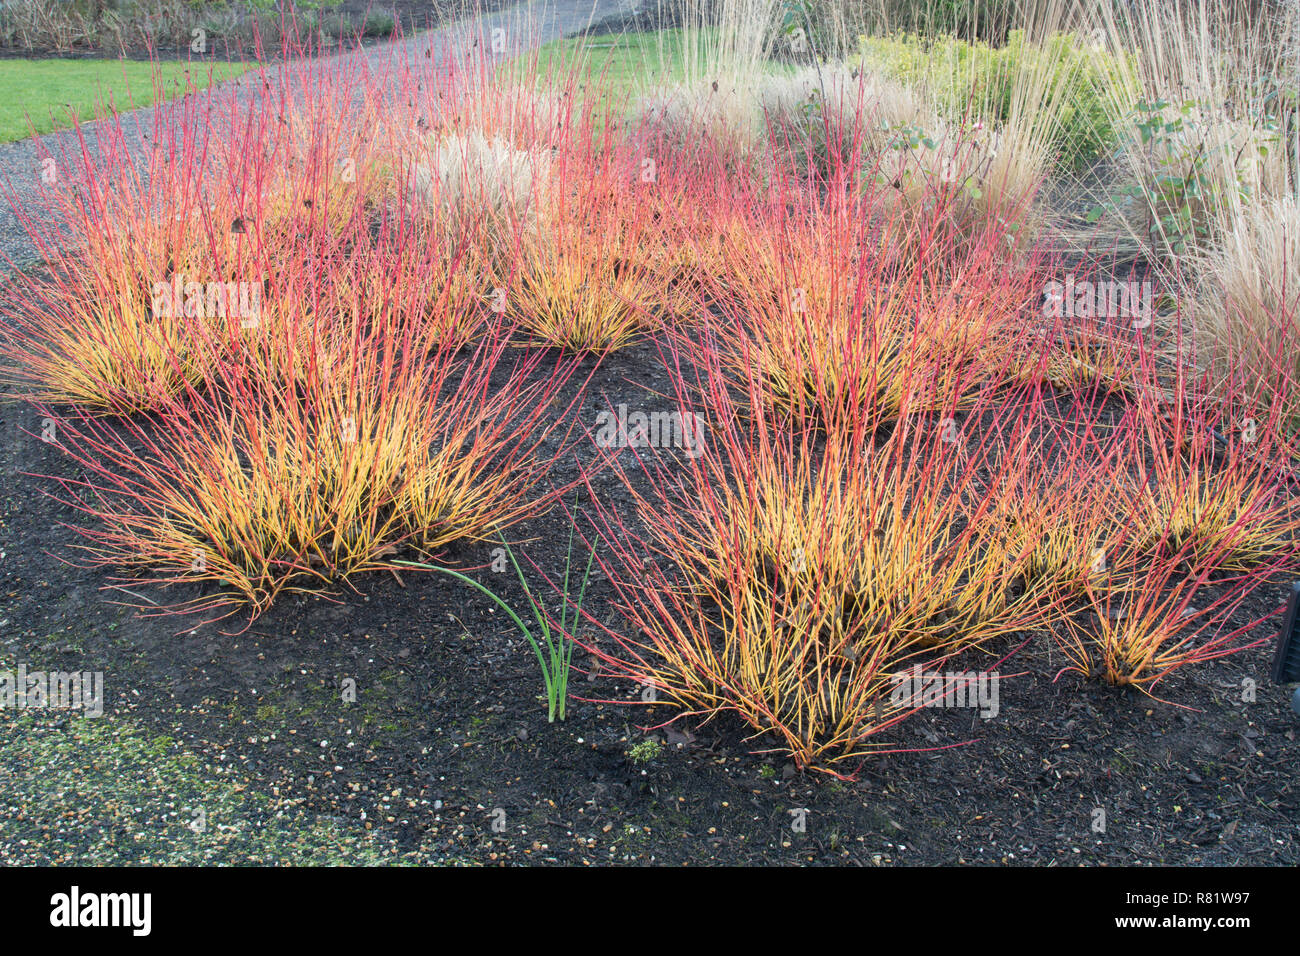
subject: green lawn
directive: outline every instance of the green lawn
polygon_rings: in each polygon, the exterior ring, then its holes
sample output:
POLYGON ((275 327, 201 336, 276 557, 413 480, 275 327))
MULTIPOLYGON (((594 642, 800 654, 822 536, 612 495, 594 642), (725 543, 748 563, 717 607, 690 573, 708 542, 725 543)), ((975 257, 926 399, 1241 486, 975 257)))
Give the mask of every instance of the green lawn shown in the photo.
MULTIPOLYGON (((542 46, 536 53, 536 74, 543 75, 570 69, 576 61, 581 63, 580 70, 590 69, 593 76, 603 73, 610 88, 632 90, 640 84, 649 85, 682 79, 684 69, 684 47, 687 42, 681 30, 668 30, 651 33, 634 33, 586 38, 578 37, 556 40, 542 46)), ((510 66, 514 68, 526 68, 532 65, 532 55, 525 55, 510 66)))
POLYGON ((214 65, 174 61, 157 63, 129 61, 43 59, 0 59, 0 142, 10 142, 30 136, 27 115, 38 133, 47 133, 57 128, 71 125, 72 114, 83 121, 96 117, 97 106, 110 103, 119 110, 152 104, 155 95, 154 72, 157 68, 167 98, 186 92, 191 81, 195 89, 203 89, 213 77, 218 81, 236 76, 251 68, 253 64, 223 63, 214 65))
MULTIPOLYGON (((534 54, 527 54, 505 65, 501 69, 525 81, 551 77, 558 83, 564 82, 560 78, 576 68, 580 80, 579 97, 592 94, 584 80, 589 75, 599 98, 598 115, 608 108, 623 113, 645 90, 707 76, 714 30, 671 30, 561 39, 545 44, 534 54)), ((761 66, 764 72, 777 73, 790 68, 769 60, 761 66)))
POLYGON ((702 61, 709 32, 673 30, 561 39, 543 45, 535 54, 527 54, 502 68, 524 76, 562 75, 577 66, 580 77, 589 71, 592 79, 602 78, 601 89, 607 100, 629 96, 647 88, 682 81, 686 76, 690 52, 702 61))

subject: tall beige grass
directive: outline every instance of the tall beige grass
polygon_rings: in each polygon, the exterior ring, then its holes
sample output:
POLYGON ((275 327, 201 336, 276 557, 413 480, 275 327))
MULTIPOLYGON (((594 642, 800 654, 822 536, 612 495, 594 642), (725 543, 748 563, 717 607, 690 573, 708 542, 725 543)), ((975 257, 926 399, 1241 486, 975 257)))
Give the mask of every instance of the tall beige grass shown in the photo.
MULTIPOLYGON (((743 162, 754 158, 763 148, 763 127, 759 93, 777 34, 782 7, 778 0, 676 0, 680 81, 648 90, 639 107, 642 118, 684 142, 703 136, 743 162)), ((659 75, 667 75, 677 59, 662 32, 658 37, 659 75)))
POLYGON ((1275 130, 1269 120, 1283 112, 1278 91, 1297 90, 1297 4, 1277 17, 1260 16, 1251 0, 1136 0, 1122 4, 1112 1, 1098 4, 1094 35, 1115 54, 1132 54, 1123 60, 1128 82, 1111 87, 1105 104, 1115 127, 1126 134, 1118 153, 1120 179, 1139 187, 1139 198, 1118 223, 1153 260, 1181 247, 1197 256, 1229 232, 1239 229, 1244 205, 1270 201, 1294 192, 1295 182, 1287 160, 1297 149, 1293 130, 1275 130), (1160 188, 1160 180, 1198 175, 1203 180, 1192 197, 1176 235, 1167 221, 1180 192, 1160 188), (1145 144, 1137 124, 1144 116, 1182 126, 1174 132, 1159 131, 1145 144))
MULTIPOLYGON (((1076 5, 1057 0, 1041 0, 1013 8, 1017 18, 1000 23, 996 32, 1023 29, 1026 45, 1037 54, 1007 64, 1002 79, 1010 90, 1005 119, 1001 119, 1002 104, 993 99, 999 84, 986 83, 974 58, 961 59, 951 47, 936 46, 925 75, 910 92, 928 106, 915 114, 922 124, 927 113, 939 119, 925 130, 937 147, 914 150, 889 162, 902 170, 913 169, 912 182, 898 192, 901 203, 924 201, 923 183, 953 181, 964 184, 965 197, 959 208, 971 221, 1002 225, 1023 240, 1034 234, 1045 218, 1037 201, 1039 189, 1055 168, 1055 144, 1060 141, 1072 99, 1086 81, 1076 71, 1063 68, 1067 49, 1047 42, 1056 35, 1074 33, 1085 43, 1087 21, 1076 5)), ((874 22, 894 29, 883 6, 874 22)), ((886 66, 864 61, 865 68, 886 66)))
POLYGON ((428 139, 410 167, 409 188, 416 209, 430 214, 445 237, 453 244, 466 240, 480 247, 478 251, 490 259, 498 259, 509 252, 519 238, 535 229, 543 203, 549 162, 542 151, 521 149, 500 135, 490 137, 475 128, 462 133, 448 133, 428 139))
POLYGON ((1295 0, 1133 0, 1128 5, 1108 0, 1097 7, 1097 33, 1113 51, 1128 51, 1129 89, 1117 86, 1107 104, 1114 125, 1128 134, 1117 153, 1116 185, 1135 187, 1135 200, 1111 225, 1150 260, 1167 287, 1176 291, 1191 322, 1198 363, 1216 372, 1225 393, 1276 405, 1294 426, 1299 421, 1297 296, 1300 289, 1300 217, 1297 213, 1297 159, 1300 149, 1295 110, 1300 83, 1300 3, 1295 0), (1136 120, 1156 117, 1179 126, 1143 142, 1136 120), (1160 188, 1164 183, 1197 180, 1195 194, 1181 188, 1160 188))
POLYGON ((1238 219, 1195 260, 1197 330, 1204 353, 1210 356, 1234 393, 1243 391, 1264 406, 1277 402, 1283 415, 1293 424, 1300 424, 1300 297, 1300 203, 1286 195, 1239 209, 1238 219))

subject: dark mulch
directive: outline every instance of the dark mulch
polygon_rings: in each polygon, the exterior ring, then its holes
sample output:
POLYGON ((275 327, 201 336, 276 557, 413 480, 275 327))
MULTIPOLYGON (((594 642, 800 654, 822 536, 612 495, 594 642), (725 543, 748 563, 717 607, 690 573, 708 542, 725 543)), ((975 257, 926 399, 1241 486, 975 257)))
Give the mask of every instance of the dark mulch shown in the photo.
MULTIPOLYGON (((4 662, 105 671, 110 714, 174 739, 203 765, 231 766, 302 814, 367 830, 374 839, 423 860, 610 863, 1039 864, 1297 864, 1300 806, 1294 771, 1299 720, 1290 710, 1288 692, 1267 682, 1271 645, 1178 674, 1161 688, 1169 704, 1056 674, 1065 663, 1046 635, 1036 635, 1002 670, 999 714, 985 721, 969 710, 924 710, 898 727, 888 742, 909 752, 876 757, 852 784, 798 771, 779 757, 750 752, 764 747, 730 717, 653 731, 663 753, 642 766, 628 755, 669 712, 637 703, 637 687, 577 673, 567 722, 548 725, 533 653, 490 601, 445 577, 412 573, 363 579, 364 594, 285 599, 246 629, 239 618, 202 626, 183 618, 142 616, 112 601, 143 602, 106 588, 110 576, 57 561, 75 557, 74 513, 42 494, 51 484, 30 474, 76 476, 57 448, 39 441, 40 421, 28 407, 3 406, 0 588, 4 662), (340 700, 344 679, 356 680, 357 703, 340 700), (1258 686, 1255 703, 1242 702, 1247 678, 1258 686), (1105 833, 1094 831, 1098 809, 1105 813, 1105 833)), ((590 428, 601 410, 620 403, 659 409, 670 386, 655 347, 645 343, 605 360, 596 370, 580 414, 590 428)), ((563 567, 567 522, 560 509, 518 530, 522 551, 550 573, 563 567)), ((474 571, 521 610, 525 600, 510 575, 474 571)), ((596 576, 587 603, 598 619, 608 619, 610 587, 596 576)), ((1262 615, 1283 598, 1279 588, 1242 609, 1241 619, 1262 615)), ((71 826, 34 804, 25 812, 47 830, 71 826)), ((488 565, 488 547, 451 553, 463 565, 488 565)), ((597 480, 598 494, 615 503, 622 492, 611 475, 597 480)), ((555 480, 573 479, 577 465, 564 463, 555 480)), ((157 601, 167 598, 156 590, 132 589, 157 601)))

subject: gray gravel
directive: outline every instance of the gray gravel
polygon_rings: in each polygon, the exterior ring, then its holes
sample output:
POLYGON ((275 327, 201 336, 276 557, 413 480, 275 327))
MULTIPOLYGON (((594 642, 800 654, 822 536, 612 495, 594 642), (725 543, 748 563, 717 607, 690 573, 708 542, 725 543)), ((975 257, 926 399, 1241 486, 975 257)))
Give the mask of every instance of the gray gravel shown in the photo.
MULTIPOLYGON (((436 63, 449 60, 448 51, 462 49, 499 27, 506 31, 506 50, 503 59, 602 22, 620 18, 636 7, 637 0, 530 0, 502 10, 354 52, 320 59, 317 64, 341 71, 358 66, 356 59, 364 60, 366 68, 380 74, 399 75, 402 66, 415 64, 428 53, 436 63)), ((94 160, 100 159, 94 136, 111 127, 112 119, 84 124, 80 136, 73 130, 60 130, 37 140, 28 139, 0 146, 0 268, 4 275, 40 260, 21 219, 38 211, 33 199, 44 159, 54 157, 61 171, 79 167, 82 148, 94 160)), ((278 92, 279 71, 267 71, 271 86, 264 89, 261 76, 254 72, 215 87, 209 105, 212 115, 207 134, 218 132, 231 105, 278 92)), ((135 139, 143 156, 146 138, 157 121, 171 123, 179 110, 175 101, 120 114, 127 140, 135 139)))

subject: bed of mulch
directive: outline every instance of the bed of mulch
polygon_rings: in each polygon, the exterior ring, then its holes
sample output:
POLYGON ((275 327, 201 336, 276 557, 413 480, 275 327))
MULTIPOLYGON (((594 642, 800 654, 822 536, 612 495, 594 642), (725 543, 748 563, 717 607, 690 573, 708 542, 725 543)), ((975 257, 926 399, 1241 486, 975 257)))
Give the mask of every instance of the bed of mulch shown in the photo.
MULTIPOLYGON (((76 566, 75 514, 42 493, 55 488, 43 475, 76 477, 66 457, 39 438, 41 422, 24 405, 4 405, 0 506, 0 666, 104 671, 108 701, 103 719, 50 713, 0 714, 7 753, 29 755, 0 769, 0 862, 339 862, 316 847, 336 839, 356 862, 764 864, 1295 864, 1300 861, 1300 798, 1293 768, 1300 721, 1291 711, 1288 691, 1267 682, 1271 644, 1175 675, 1159 689, 1169 703, 1056 674, 1065 663, 1047 635, 1033 635, 1001 669, 999 712, 987 721, 971 710, 925 709, 896 727, 887 743, 905 752, 873 757, 853 783, 801 771, 762 749, 733 718, 659 726, 671 716, 665 707, 640 704, 638 687, 585 674, 589 662, 578 653, 568 720, 548 725, 536 660, 527 644, 491 601, 446 577, 413 573, 362 578, 363 594, 285 598, 253 623, 236 617, 212 624, 149 612, 188 595, 138 589, 124 594, 107 574, 76 566), (188 827, 196 802, 206 811, 207 837, 188 827), (355 680, 356 702, 344 702, 341 687, 355 680), (1254 702, 1243 701, 1246 680, 1258 686, 1254 702)), ((582 369, 593 372, 580 415, 588 427, 611 405, 659 408, 670 385, 655 345, 646 342, 582 369)), ((557 510, 517 530, 520 551, 549 571, 563 567, 568 520, 557 510)), ((509 573, 493 574, 486 545, 448 554, 523 611, 525 598, 509 573)), ((1265 614, 1284 597, 1286 581, 1238 610, 1242 622, 1265 614)), ((595 575, 586 606, 600 620, 609 619, 609 586, 595 575)), ((627 493, 606 473, 595 487, 609 502, 627 493)), ((558 468, 556 482, 576 477, 577 462, 558 468)))

